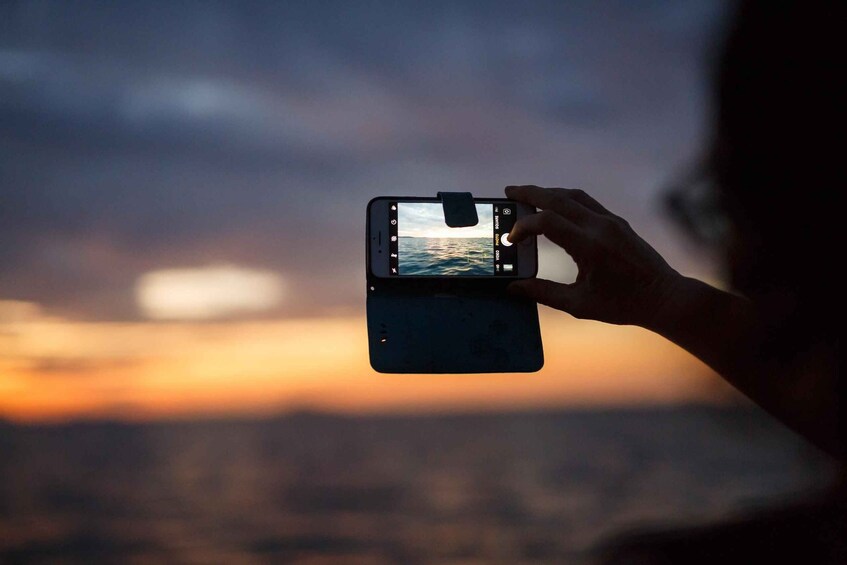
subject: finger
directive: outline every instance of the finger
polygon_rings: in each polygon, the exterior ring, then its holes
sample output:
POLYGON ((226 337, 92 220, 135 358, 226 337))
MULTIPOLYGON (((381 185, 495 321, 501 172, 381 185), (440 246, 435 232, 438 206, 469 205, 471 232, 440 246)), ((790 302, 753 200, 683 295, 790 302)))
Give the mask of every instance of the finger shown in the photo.
POLYGON ((614 215, 595 199, 583 190, 579 189, 560 189, 566 192, 569 197, 595 213, 603 215, 614 215))
POLYGON ((576 290, 572 284, 559 283, 543 279, 533 278, 511 283, 508 287, 508 291, 514 294, 532 299, 537 302, 563 311, 571 313, 577 303, 576 298, 576 290))
MULTIPOLYGON (((541 189, 552 192, 552 198, 569 199, 576 202, 585 208, 597 214, 614 216, 615 215, 582 189, 554 188, 541 189)), ((520 199, 519 194, 523 188, 539 188, 532 185, 526 185, 524 186, 511 186, 507 187, 507 195, 514 192, 516 201, 520 199)))
POLYGON ((543 210, 552 210, 578 224, 583 224, 591 219, 592 214, 591 210, 587 208, 571 197, 566 189, 556 188, 545 188, 532 185, 506 187, 506 194, 509 198, 535 206, 543 210))
POLYGON ((553 211, 545 210, 544 211, 519 218, 516 222, 508 236, 509 242, 518 243, 534 235, 543 235, 570 253, 579 253, 586 243, 586 235, 579 227, 569 220, 553 211))

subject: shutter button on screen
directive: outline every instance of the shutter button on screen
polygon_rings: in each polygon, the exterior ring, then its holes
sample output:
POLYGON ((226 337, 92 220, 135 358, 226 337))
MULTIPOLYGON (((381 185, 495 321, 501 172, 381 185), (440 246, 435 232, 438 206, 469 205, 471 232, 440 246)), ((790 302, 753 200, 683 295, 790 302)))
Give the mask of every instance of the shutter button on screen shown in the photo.
POLYGON ((507 247, 513 245, 513 243, 508 240, 508 233, 503 233, 505 234, 502 234, 500 239, 502 244, 507 247))

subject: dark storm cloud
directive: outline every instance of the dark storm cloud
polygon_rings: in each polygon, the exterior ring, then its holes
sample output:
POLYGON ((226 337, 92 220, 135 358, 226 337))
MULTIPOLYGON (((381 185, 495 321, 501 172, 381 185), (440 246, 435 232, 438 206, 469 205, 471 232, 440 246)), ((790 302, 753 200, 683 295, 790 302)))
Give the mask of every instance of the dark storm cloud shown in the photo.
POLYGON ((495 196, 506 183, 525 182, 587 186, 615 210, 649 226, 649 187, 695 151, 702 131, 704 56, 723 4, 713 2, 587 3, 452 2, 419 3, 169 2, 5 2, 0 9, 0 297, 33 300, 54 311, 80 317, 123 318, 136 316, 131 290, 139 274, 152 269, 226 262, 278 271, 290 281, 298 298, 282 310, 294 314, 359 304, 363 258, 361 248, 365 202, 377 194, 428 195, 442 189, 464 189, 495 196))

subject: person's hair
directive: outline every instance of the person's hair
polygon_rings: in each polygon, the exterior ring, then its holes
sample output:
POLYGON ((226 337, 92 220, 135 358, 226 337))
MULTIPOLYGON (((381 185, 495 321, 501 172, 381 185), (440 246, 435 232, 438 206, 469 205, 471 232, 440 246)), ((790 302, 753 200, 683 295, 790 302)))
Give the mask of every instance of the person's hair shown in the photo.
POLYGON ((727 250, 731 284, 752 298, 762 300, 782 311, 781 323, 809 339, 835 335, 841 288, 836 272, 844 257, 841 197, 844 182, 843 135, 837 123, 836 107, 844 101, 843 52, 839 47, 841 19, 837 3, 756 1, 739 4, 734 24, 727 37, 716 80, 715 128, 709 164, 720 204, 734 233, 727 250))

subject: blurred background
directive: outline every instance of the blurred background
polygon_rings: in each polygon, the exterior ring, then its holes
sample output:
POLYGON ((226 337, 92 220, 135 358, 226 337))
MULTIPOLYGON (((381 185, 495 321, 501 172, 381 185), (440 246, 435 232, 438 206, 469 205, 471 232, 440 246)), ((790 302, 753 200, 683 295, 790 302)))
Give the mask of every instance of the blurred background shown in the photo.
MULTIPOLYGON (((547 366, 538 374, 458 375, 378 375, 369 368, 364 315, 365 203, 377 195, 430 196, 443 189, 500 197, 506 184, 581 187, 629 222, 681 272, 722 284, 716 260, 688 244, 660 208, 663 186, 697 161, 709 136, 711 69, 732 4, 709 0, 630 2, 0 2, 0 562, 55 562, 533 563, 586 561, 600 540, 634 529, 696 524, 777 502, 825 483, 831 468, 784 429, 741 400, 692 356, 644 330, 583 321, 540 308, 547 366)), ((540 275, 566 282, 576 277, 576 267, 560 249, 542 244, 540 275)))

